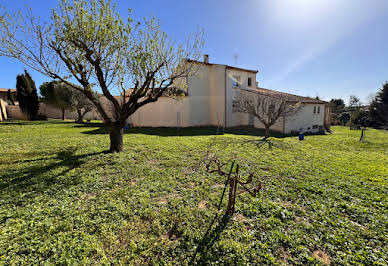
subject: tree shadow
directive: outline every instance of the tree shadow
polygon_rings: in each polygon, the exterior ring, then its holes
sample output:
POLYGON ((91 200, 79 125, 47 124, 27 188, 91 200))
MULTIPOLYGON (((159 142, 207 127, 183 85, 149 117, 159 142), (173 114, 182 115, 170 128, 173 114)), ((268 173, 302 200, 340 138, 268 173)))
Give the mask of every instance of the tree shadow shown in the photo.
POLYGON ((228 223, 233 215, 226 213, 219 219, 214 219, 209 226, 207 231, 200 242, 191 260, 191 264, 196 264, 204 265, 208 262, 212 260, 214 257, 211 251, 214 244, 219 238, 222 233, 226 228, 228 223), (211 229, 216 221, 217 225, 212 231, 211 229))
MULTIPOLYGON (((31 120, 33 121, 22 120, 14 119, 16 120, 10 119, 0 122, 0 125, 16 125, 31 126, 43 124, 54 124, 52 125, 61 124, 73 124, 74 122, 75 121, 63 120, 56 119, 42 120, 31 120)), ((98 124, 101 125, 101 123, 98 124)))
POLYGON ((11 194, 18 195, 21 193, 26 192, 31 198, 41 193, 46 193, 51 187, 55 185, 63 189, 63 188, 80 183, 79 176, 75 176, 63 178, 58 178, 63 176, 70 171, 79 167, 91 157, 103 153, 99 152, 77 155, 75 154, 77 149, 72 148, 58 152, 55 157, 21 160, 14 163, 32 163, 37 162, 35 165, 24 168, 11 169, 0 176, 0 191, 5 194, 11 194), (46 160, 55 161, 51 163, 45 163, 46 160))
MULTIPOLYGON (((123 132, 126 134, 141 134, 159 136, 165 137, 180 136, 207 136, 229 134, 237 135, 254 136, 264 137, 264 130, 251 127, 243 127, 229 128, 225 129, 211 126, 206 127, 186 127, 182 128, 166 127, 135 127, 127 129, 123 132)), ((74 127, 81 128, 95 128, 95 129, 88 131, 81 132, 84 134, 94 135, 105 134, 109 134, 109 129, 105 126, 98 123, 92 123, 88 124, 77 125, 74 127)), ((281 133, 277 132, 272 132, 271 136, 279 138, 288 137, 281 133)))

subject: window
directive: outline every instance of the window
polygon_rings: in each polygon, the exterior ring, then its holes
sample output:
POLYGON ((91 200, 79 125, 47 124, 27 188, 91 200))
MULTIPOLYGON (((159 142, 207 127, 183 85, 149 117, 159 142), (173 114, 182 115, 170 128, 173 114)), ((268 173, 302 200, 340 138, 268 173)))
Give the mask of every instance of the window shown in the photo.
POLYGON ((318 129, 318 125, 314 125, 313 124, 312 129, 318 129))
POLYGON ((240 76, 235 75, 234 77, 233 75, 233 80, 232 84, 233 88, 239 88, 241 83, 240 80, 240 76))
POLYGON ((315 115, 316 111, 316 106, 314 106, 313 112, 315 115))
POLYGON ((318 106, 317 113, 320 113, 320 106, 318 106))
POLYGON ((248 86, 252 86, 252 78, 250 77, 248 77, 248 86))

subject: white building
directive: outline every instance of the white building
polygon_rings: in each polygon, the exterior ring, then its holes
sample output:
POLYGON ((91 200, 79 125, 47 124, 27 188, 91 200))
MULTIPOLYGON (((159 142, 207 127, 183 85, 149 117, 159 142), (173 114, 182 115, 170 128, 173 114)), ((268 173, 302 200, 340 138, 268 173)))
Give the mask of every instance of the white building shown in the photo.
MULTIPOLYGON (((127 123, 137 127, 181 127, 214 126, 225 128, 247 126, 253 126, 257 128, 265 128, 258 119, 246 113, 233 112, 233 101, 241 92, 254 94, 258 92, 267 97, 281 96, 291 103, 301 102, 302 106, 298 113, 293 115, 280 117, 270 129, 285 134, 293 134, 301 131, 313 133, 330 129, 328 103, 323 101, 266 89, 259 87, 256 78, 258 71, 223 65, 209 63, 208 56, 204 56, 204 62, 189 61, 198 65, 198 70, 195 76, 190 77, 187 81, 187 88, 186 95, 178 99, 162 96, 156 102, 147 104, 139 109, 128 119, 127 123)), ((61 110, 51 105, 41 104, 39 113, 50 118, 61 118, 61 110)), ((23 114, 17 106, 7 106, 8 117, 23 119, 23 114)), ((85 115, 85 119, 100 119, 99 113, 95 109, 85 115)), ((66 112, 65 117, 69 119, 75 119, 78 115, 74 112, 66 112)), ((109 111, 109 101, 102 99, 102 103, 109 111)))
POLYGON ((156 102, 145 105, 135 112, 127 121, 134 126, 145 127, 184 127, 207 126, 217 126, 227 128, 231 127, 252 126, 263 129, 263 125, 255 118, 245 113, 234 113, 232 110, 233 100, 242 90, 255 92, 259 91, 266 94, 270 97, 277 94, 284 96, 291 102, 299 102, 303 105, 299 112, 289 117, 280 117, 275 124, 270 129, 285 134, 298 133, 301 129, 306 132, 317 132, 325 130, 325 119, 327 128, 329 124, 327 120, 329 116, 327 102, 310 98, 259 88, 256 80, 257 70, 252 70, 239 68, 226 65, 214 64, 209 63, 208 56, 204 56, 204 62, 191 62, 199 65, 198 71, 196 75, 188 79, 188 86, 187 95, 178 100, 164 96, 159 98, 156 102))

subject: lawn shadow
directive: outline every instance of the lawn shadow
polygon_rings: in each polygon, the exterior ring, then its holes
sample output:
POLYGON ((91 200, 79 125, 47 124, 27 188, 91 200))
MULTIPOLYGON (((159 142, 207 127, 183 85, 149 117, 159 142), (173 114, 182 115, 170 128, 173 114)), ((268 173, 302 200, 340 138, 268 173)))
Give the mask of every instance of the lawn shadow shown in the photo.
MULTIPOLYGON (((243 127, 229 128, 225 129, 211 126, 205 127, 186 127, 182 128, 168 127, 133 127, 125 130, 125 134, 140 134, 160 136, 164 137, 179 136, 207 136, 227 134, 240 135, 253 136, 257 136, 264 137, 264 130, 251 127, 243 127)), ((88 134, 92 135, 99 134, 109 134, 109 130, 106 126, 99 123, 89 123, 87 124, 77 125, 74 127, 81 128, 95 128, 95 129, 88 131, 81 132, 84 134, 88 134)), ((271 136, 279 138, 286 137, 288 136, 278 132, 272 132, 271 136)))
POLYGON ((212 248, 214 244, 219 238, 222 233, 226 228, 228 223, 232 216, 226 212, 220 219, 214 219, 210 225, 207 231, 200 242, 191 260, 191 264, 196 264, 205 265, 214 258, 212 251, 212 248), (218 224, 212 231, 211 228, 216 221, 218 224))
POLYGON ((44 124, 50 124, 54 125, 61 124, 73 124, 74 122, 74 120, 62 120, 58 119, 40 120, 31 120, 33 121, 14 119, 10 119, 0 122, 0 125, 12 125, 31 126, 31 125, 34 126, 44 124))
POLYGON ((86 162, 89 158, 104 152, 99 152, 76 155, 77 149, 71 148, 72 149, 67 149, 57 152, 55 157, 30 159, 22 160, 15 162, 16 164, 31 163, 35 165, 22 168, 20 167, 16 169, 10 170, 0 176, 0 191, 7 193, 17 193, 17 195, 24 192, 32 197, 40 193, 46 193, 50 188, 52 186, 56 185, 62 189, 69 186, 77 184, 80 182, 79 177, 75 176, 58 179, 60 177, 64 175, 70 171, 79 167, 86 162), (62 169, 54 174, 48 173, 59 168, 62 169), (48 164, 44 161, 55 161, 48 164))

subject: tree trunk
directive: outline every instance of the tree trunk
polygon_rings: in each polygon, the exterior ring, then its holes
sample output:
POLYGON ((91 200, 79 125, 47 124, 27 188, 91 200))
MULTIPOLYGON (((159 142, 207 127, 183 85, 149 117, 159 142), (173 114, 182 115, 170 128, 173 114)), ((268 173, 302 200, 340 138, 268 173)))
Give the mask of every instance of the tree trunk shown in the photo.
POLYGON ((65 110, 66 109, 62 108, 62 120, 65 120, 65 110))
POLYGON ((269 126, 265 126, 265 138, 269 138, 270 136, 270 130, 269 126))
POLYGON ((78 117, 75 122, 75 123, 82 124, 83 124, 83 116, 85 115, 82 115, 82 111, 81 110, 77 110, 78 116, 78 117))
POLYGON ((120 124, 114 124, 111 126, 110 133, 110 152, 114 153, 117 152, 121 152, 123 149, 123 136, 124 130, 122 125, 120 124))

